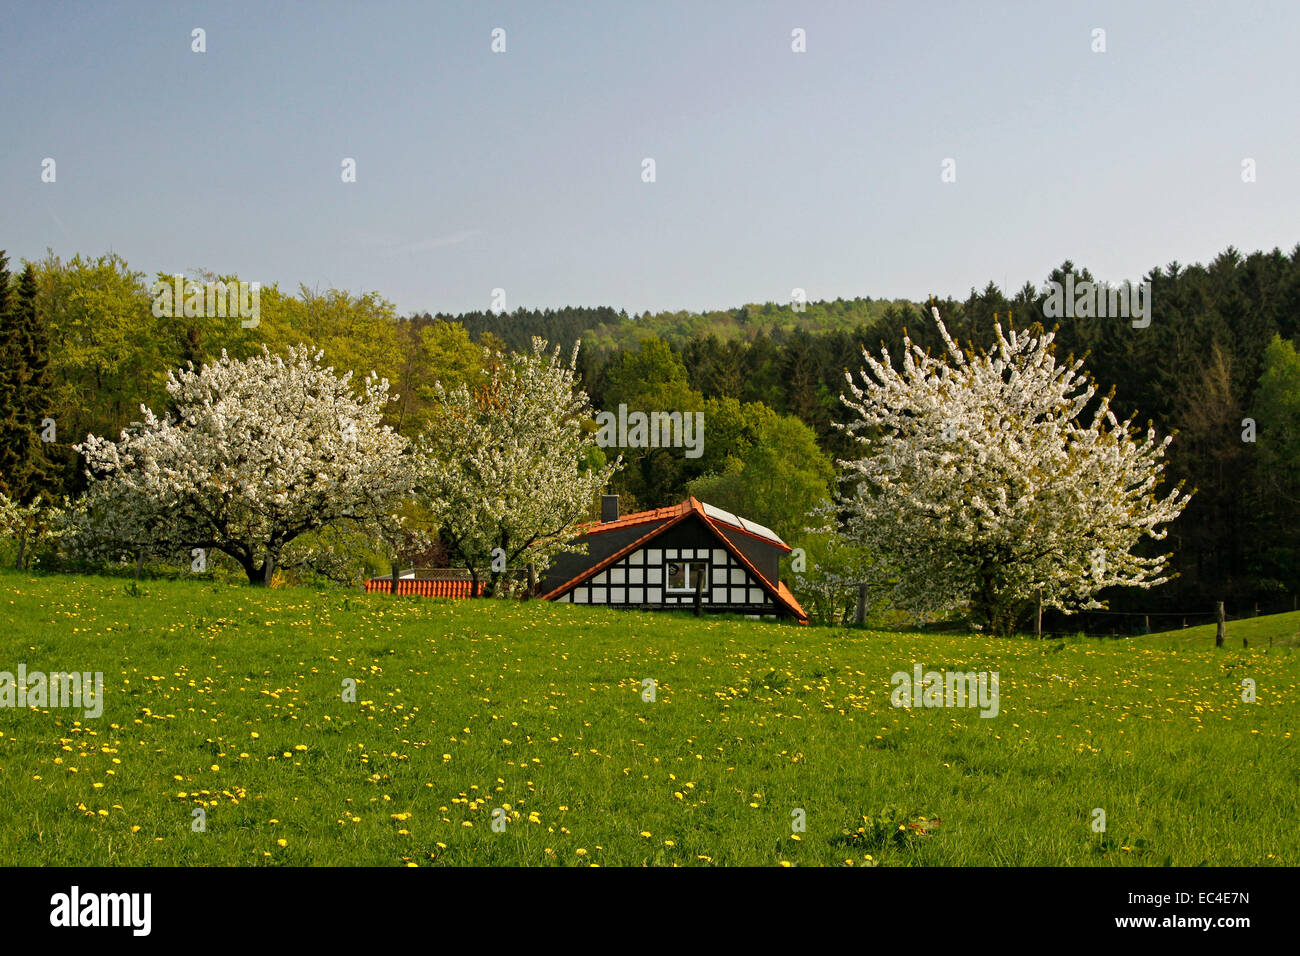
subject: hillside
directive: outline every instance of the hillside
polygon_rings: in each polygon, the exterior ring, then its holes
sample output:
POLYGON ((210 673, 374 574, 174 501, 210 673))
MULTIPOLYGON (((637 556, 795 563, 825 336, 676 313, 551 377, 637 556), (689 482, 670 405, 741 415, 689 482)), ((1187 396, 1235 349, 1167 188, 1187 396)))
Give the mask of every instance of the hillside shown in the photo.
POLYGON ((802 331, 814 334, 844 332, 873 327, 884 318, 890 307, 920 309, 918 304, 903 300, 858 298, 807 302, 799 312, 789 303, 750 303, 737 308, 700 311, 668 311, 636 315, 608 308, 520 309, 500 315, 489 312, 440 313, 432 318, 461 324, 475 339, 488 331, 514 350, 527 348, 534 335, 569 346, 580 338, 586 349, 600 351, 636 348, 642 338, 659 338, 679 348, 693 338, 713 335, 723 342, 802 331))
MULTIPOLYGON (((1226 621, 1225 647, 1232 646, 1240 647, 1244 638, 1251 647, 1266 648, 1271 646, 1292 648, 1300 646, 1300 612, 1291 612, 1226 621)), ((1167 642, 1170 646, 1183 650, 1188 650, 1212 646, 1217 628, 1215 624, 1196 626, 1154 634, 1144 640, 1167 642)))
POLYGON ((119 579, 23 575, 0 573, 4 669, 103 671, 106 691, 102 718, 68 710, 0 710, 1 853, 18 865, 586 864, 617 865, 1298 864, 1300 835, 1295 826, 1300 763, 1292 738, 1300 662, 1293 647, 1212 648, 1184 633, 1130 640, 1062 642, 878 633, 502 602, 451 602, 298 590, 264 590, 199 581, 128 583, 119 579), (891 707, 891 674, 916 667, 1000 672, 999 712, 891 707), (1243 703, 1240 684, 1247 675, 1258 685, 1256 703, 1243 703), (1108 815, 1104 836, 1089 828, 1096 807, 1108 815), (340 699, 348 679, 356 680, 356 703, 340 699), (206 832, 192 831, 196 809, 206 811, 206 832), (806 813, 806 833, 791 831, 797 810, 806 813), (491 828, 496 807, 505 814, 505 832, 491 828), (646 678, 655 680, 655 700, 643 700, 646 678))

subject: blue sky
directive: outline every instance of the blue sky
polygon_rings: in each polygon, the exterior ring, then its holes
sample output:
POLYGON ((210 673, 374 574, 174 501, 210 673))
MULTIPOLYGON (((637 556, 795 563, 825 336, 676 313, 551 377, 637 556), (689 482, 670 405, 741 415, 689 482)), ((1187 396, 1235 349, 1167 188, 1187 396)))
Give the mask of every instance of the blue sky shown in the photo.
POLYGON ((6 92, 0 149, 0 243, 14 259, 115 251, 145 273, 211 270, 271 284, 380 291, 403 311, 487 309, 493 288, 505 288, 507 306, 603 305, 640 310, 721 308, 788 297, 799 286, 812 298, 961 296, 991 279, 1014 289, 1070 257, 1106 280, 1135 279, 1154 265, 1207 260, 1231 243, 1245 252, 1300 242, 1300 74, 1295 61, 1300 3, 695 3, 22 4, 7 10, 0 33, 0 88, 6 92), (343 158, 356 158, 357 182, 340 182, 343 158), (1244 157, 1257 161, 1257 183, 1240 181, 1244 157), (791 52, 792 29, 806 30, 807 53, 791 52), (941 162, 956 159, 957 182, 941 183, 941 162), (207 53, 191 52, 193 28, 206 30, 207 53), (56 159, 57 182, 41 182, 43 158, 56 159), (1106 30, 1106 53, 1091 52, 1093 28, 1106 30), (491 52, 491 31, 506 30, 506 53, 491 52), (655 159, 657 182, 641 182, 644 157, 655 159))

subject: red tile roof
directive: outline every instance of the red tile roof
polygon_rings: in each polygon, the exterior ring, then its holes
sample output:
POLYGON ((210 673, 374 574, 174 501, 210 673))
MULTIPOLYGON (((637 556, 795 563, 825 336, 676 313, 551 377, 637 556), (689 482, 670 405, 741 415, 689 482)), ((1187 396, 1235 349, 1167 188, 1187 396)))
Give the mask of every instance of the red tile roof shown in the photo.
POLYGON ((677 505, 630 514, 608 522, 599 521, 589 522, 578 528, 584 534, 602 533, 635 525, 668 520, 680 517, 690 512, 692 499, 677 505))

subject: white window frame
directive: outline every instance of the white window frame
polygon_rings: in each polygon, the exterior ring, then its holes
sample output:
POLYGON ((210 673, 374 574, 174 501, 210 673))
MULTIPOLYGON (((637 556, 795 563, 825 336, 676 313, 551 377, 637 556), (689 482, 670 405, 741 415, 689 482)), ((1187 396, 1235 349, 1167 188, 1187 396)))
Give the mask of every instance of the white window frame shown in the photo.
POLYGON ((665 562, 664 567, 664 588, 666 594, 693 594, 695 590, 695 584, 692 573, 692 566, 701 566, 704 579, 704 593, 708 593, 710 586, 710 562, 706 559, 695 559, 678 559, 665 562), (669 567, 674 564, 684 565, 685 571, 684 575, 685 587, 671 587, 669 567))

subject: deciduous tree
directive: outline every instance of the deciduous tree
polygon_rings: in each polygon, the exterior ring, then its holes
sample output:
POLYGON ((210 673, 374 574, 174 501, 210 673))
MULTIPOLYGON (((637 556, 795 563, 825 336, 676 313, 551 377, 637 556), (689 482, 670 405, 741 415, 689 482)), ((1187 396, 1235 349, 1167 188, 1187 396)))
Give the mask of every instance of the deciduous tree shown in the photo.
POLYGON ((846 427, 860 443, 862 457, 842 462, 849 488, 841 500, 847 537, 901 573, 892 588, 895 605, 911 609, 967 609, 977 626, 1008 633, 1024 605, 1041 592, 1043 605, 1065 611, 1101 607, 1096 594, 1108 587, 1150 587, 1164 582, 1167 555, 1138 553, 1143 540, 1159 541, 1190 498, 1180 486, 1163 493, 1157 491, 1170 438, 1158 439, 1152 426, 1141 432, 1112 414, 1109 396, 1099 397, 1080 360, 1060 365, 1052 352, 1053 333, 996 329, 995 346, 988 352, 964 352, 950 337, 935 308, 933 314, 947 354, 937 358, 906 339, 901 370, 893 368, 887 348, 878 359, 865 351, 860 385, 848 374, 849 394, 842 399, 854 415, 846 427), (1091 420, 1081 418, 1092 405, 1091 420))
POLYGON ((405 440, 381 421, 390 399, 387 380, 371 375, 358 396, 347 373, 341 376, 320 364, 321 353, 296 345, 284 359, 268 352, 239 362, 226 355, 202 367, 170 372, 166 386, 174 410, 164 419, 142 406, 143 420, 130 424, 117 442, 91 435, 77 448, 85 457, 90 486, 86 494, 82 532, 110 551, 172 555, 196 548, 221 551, 237 561, 253 584, 267 583, 290 545, 303 534, 336 523, 385 529, 414 484, 414 464, 405 440))
POLYGON ((468 568, 475 586, 486 576, 484 596, 496 594, 504 573, 531 564, 540 576, 555 554, 578 536, 577 524, 589 515, 596 498, 620 462, 592 466, 595 436, 583 426, 592 414, 585 392, 576 386, 576 345, 568 363, 560 359, 558 347, 548 353, 544 341, 535 338, 530 353, 485 357, 484 366, 492 371, 485 385, 435 389, 435 406, 419 450, 423 463, 422 493, 430 500, 442 503, 439 533, 453 556, 468 568))

